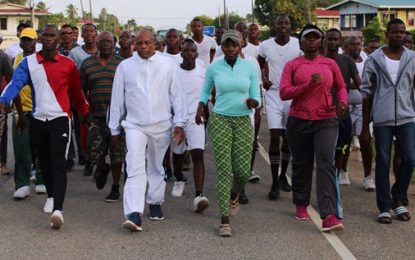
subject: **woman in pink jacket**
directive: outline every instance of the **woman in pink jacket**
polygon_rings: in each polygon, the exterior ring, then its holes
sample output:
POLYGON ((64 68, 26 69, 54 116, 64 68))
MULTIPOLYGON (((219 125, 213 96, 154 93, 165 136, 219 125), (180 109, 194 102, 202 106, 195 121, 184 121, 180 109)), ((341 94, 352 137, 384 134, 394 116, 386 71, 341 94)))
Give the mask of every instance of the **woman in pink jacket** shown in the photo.
POLYGON ((342 211, 338 186, 336 170, 334 163, 334 155, 338 132, 338 122, 336 116, 336 108, 340 114, 345 113, 347 106, 347 93, 340 69, 334 61, 319 55, 319 49, 322 44, 323 33, 316 25, 306 25, 299 35, 300 46, 305 54, 289 62, 285 67, 281 78, 280 95, 283 100, 292 100, 287 127, 287 136, 290 149, 293 157, 292 166, 293 172, 292 179, 293 201, 296 206, 296 213, 295 217, 299 220, 309 220, 309 215, 307 210, 310 200, 314 159, 317 163, 316 176, 318 204, 320 215, 323 220, 322 227, 323 231, 342 230, 344 227, 342 221, 342 211), (337 96, 333 101, 333 95, 337 96), (336 106, 334 100, 337 100, 336 106))

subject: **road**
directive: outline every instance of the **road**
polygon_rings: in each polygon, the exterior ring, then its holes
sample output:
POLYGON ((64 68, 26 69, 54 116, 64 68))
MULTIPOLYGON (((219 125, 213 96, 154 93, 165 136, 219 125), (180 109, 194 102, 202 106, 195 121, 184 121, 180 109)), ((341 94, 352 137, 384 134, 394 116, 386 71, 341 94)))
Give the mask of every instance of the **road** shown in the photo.
MULTIPOLYGON (((301 222, 294 219, 294 209, 290 193, 282 193, 280 199, 276 201, 266 200, 271 180, 269 167, 265 158, 259 152, 256 159, 255 170, 262 178, 258 184, 248 184, 246 190, 250 200, 249 204, 241 206, 241 214, 231 218, 233 233, 232 238, 222 238, 218 236, 219 215, 214 189, 215 179, 214 162, 210 143, 205 154, 206 171, 205 194, 210 200, 211 205, 204 214, 194 214, 191 210, 194 188, 190 172, 185 172, 190 181, 182 198, 173 198, 170 194, 174 183, 168 183, 166 191, 166 201, 163 205, 165 220, 161 222, 153 222, 144 217, 143 222, 143 232, 132 233, 120 227, 123 220, 122 201, 107 204, 104 200, 110 189, 109 183, 102 191, 98 191, 90 177, 83 177, 81 166, 76 166, 72 172, 68 173, 68 187, 64 210, 65 223, 62 229, 56 232, 49 227, 49 215, 43 213, 42 209, 46 196, 34 194, 32 185, 32 192, 29 197, 22 201, 14 201, 12 195, 14 190, 12 176, 0 176, 0 259, 208 259, 387 259, 398 258, 415 259, 415 220, 405 224, 394 219, 392 225, 381 225, 376 222, 377 211, 374 192, 367 192, 362 189, 361 183, 363 178, 362 165, 356 158, 356 153, 352 153, 349 168, 352 185, 341 188, 345 219, 345 231, 324 235, 316 224, 319 220, 317 215, 311 221, 301 222)), ((269 136, 264 118, 259 138, 262 147, 268 147, 269 136)), ((414 215, 415 187, 412 183, 410 190, 410 204, 409 209, 414 215)), ((311 207, 316 208, 316 196, 313 190, 311 207)), ((13 169, 12 149, 10 155, 8 165, 13 169)))

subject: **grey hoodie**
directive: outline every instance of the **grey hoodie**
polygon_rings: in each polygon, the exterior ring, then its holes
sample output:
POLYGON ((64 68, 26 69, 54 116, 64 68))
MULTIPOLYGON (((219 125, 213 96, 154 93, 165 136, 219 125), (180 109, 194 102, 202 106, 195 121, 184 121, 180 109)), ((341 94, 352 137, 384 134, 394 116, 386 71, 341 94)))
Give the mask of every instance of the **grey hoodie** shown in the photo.
POLYGON ((397 126, 411 122, 414 122, 415 114, 415 52, 405 48, 400 60, 396 84, 394 84, 387 70, 383 47, 377 50, 369 56, 365 63, 363 75, 363 81, 360 88, 363 98, 372 98, 372 103, 371 118, 375 126, 397 126))

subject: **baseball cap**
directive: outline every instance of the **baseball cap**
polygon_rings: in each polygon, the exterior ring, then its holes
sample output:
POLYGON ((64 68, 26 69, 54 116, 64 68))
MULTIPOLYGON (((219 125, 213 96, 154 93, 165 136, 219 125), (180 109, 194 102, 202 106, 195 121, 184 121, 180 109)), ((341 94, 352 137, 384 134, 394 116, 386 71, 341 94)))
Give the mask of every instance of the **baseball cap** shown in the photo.
POLYGON ((228 39, 232 40, 235 43, 240 44, 241 36, 239 32, 235 30, 228 30, 222 35, 221 44, 225 43, 228 39))
POLYGON ((314 33, 318 35, 319 35, 320 39, 322 37, 322 33, 318 30, 314 28, 310 28, 310 29, 303 30, 305 31, 302 33, 300 41, 304 40, 303 39, 307 34, 314 33))
POLYGON ((36 30, 33 30, 35 29, 28 27, 30 28, 27 28, 23 29, 20 35, 20 38, 25 37, 27 37, 31 39, 37 39, 37 35, 36 30))

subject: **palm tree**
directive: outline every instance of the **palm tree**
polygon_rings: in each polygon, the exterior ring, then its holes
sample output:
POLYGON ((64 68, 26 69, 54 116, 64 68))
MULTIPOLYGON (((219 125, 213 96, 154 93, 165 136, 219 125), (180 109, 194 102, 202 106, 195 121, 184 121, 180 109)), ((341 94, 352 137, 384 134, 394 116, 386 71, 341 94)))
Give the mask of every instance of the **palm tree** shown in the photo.
POLYGON ((46 4, 44 2, 40 1, 41 2, 38 2, 37 6, 36 4, 36 9, 43 10, 47 10, 46 4))
POLYGON ((68 19, 73 20, 77 18, 78 17, 77 10, 77 9, 74 4, 70 4, 66 6, 66 8, 65 12, 68 18, 68 19))

